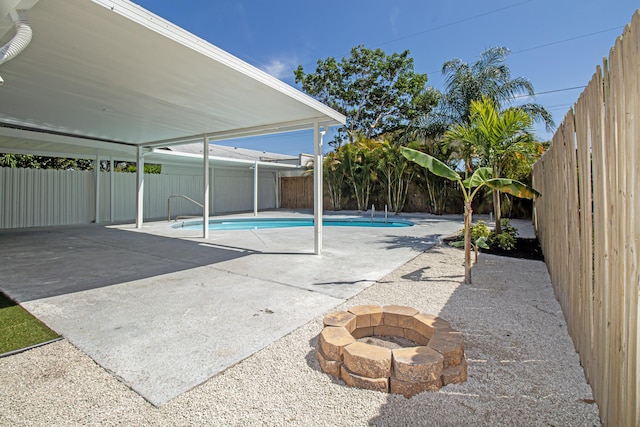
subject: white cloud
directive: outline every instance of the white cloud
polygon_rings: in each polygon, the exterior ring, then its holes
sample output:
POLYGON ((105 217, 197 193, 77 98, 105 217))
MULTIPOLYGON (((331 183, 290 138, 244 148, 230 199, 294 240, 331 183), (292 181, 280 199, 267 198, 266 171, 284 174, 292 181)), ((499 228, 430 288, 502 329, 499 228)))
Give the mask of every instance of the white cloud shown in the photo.
POLYGON ((273 58, 266 64, 262 66, 262 70, 275 77, 279 79, 288 79, 293 77, 293 70, 297 67, 298 63, 297 59, 293 57, 283 57, 279 58, 273 58))

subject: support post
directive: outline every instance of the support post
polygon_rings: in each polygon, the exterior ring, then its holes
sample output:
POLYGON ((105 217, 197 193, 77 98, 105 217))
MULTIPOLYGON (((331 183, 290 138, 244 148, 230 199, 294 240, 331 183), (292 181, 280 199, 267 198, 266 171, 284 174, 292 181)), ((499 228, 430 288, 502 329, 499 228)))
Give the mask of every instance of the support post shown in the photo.
POLYGON ((114 170, 114 160, 112 156, 110 158, 110 165, 109 169, 110 173, 110 222, 114 223, 115 202, 115 198, 114 183, 115 179, 114 170))
POLYGON ((137 150, 136 166, 137 188, 136 211, 136 228, 140 229, 143 225, 143 217, 144 195, 144 167, 143 148, 138 145, 137 150))
POLYGON ((97 225, 100 221, 100 200, 101 196, 100 189, 100 158, 97 154, 94 163, 95 185, 95 222, 97 225))
POLYGON ((209 215, 209 164, 208 135, 205 135, 203 139, 203 183, 204 187, 203 218, 203 238, 207 240, 209 233, 208 221, 209 215))
POLYGON ((281 178, 280 172, 278 169, 275 173, 275 193, 276 197, 275 204, 278 210, 281 206, 281 200, 280 185, 281 181, 280 176, 281 178))
POLYGON ((254 216, 258 216, 258 163, 256 160, 254 163, 254 181, 253 196, 254 216))
POLYGON ((324 131, 320 131, 319 123, 317 121, 314 125, 314 253, 317 255, 321 255, 322 251, 322 238, 323 226, 322 222, 323 210, 323 169, 322 148, 324 131))

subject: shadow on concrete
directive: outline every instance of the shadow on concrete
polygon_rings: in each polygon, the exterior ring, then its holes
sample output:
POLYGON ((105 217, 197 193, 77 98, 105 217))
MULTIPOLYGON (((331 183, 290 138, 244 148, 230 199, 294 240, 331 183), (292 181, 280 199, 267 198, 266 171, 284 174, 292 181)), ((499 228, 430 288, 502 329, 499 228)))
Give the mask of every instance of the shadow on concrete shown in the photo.
POLYGON ((319 286, 338 285, 353 285, 361 283, 369 283, 373 282, 373 280, 367 279, 359 279, 361 280, 347 281, 340 281, 320 282, 316 282, 311 285, 315 286, 319 286))
POLYGON ((173 238, 94 225, 78 227, 62 227, 2 232, 0 236, 0 275, 3 279, 1 289, 19 302, 23 302, 75 292, 83 291, 218 263, 255 254, 256 251, 177 238, 173 238))
POLYGON ((401 248, 410 248, 415 251, 420 252, 424 251, 432 247, 438 243, 443 236, 439 234, 430 234, 423 236, 400 236, 388 235, 383 237, 379 242, 385 245, 385 249, 389 250, 401 248))

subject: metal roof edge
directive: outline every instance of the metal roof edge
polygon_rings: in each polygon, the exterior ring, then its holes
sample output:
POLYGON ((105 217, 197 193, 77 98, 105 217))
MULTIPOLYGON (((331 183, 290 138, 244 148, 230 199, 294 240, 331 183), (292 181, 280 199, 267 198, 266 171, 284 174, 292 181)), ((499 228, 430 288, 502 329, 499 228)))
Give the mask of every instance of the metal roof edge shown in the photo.
MULTIPOLYGON (((217 161, 227 163, 236 163, 240 165, 252 166, 257 163, 260 166, 265 166, 270 168, 287 169, 300 169, 301 166, 288 164, 262 161, 258 161, 242 159, 238 159, 216 156, 209 156, 209 161, 213 162, 217 161)), ((155 155, 160 158, 166 157, 169 158, 173 157, 177 160, 185 160, 192 161, 190 160, 201 162, 203 161, 203 156, 198 154, 184 153, 176 152, 155 148, 144 156, 149 156, 153 157, 155 155)))

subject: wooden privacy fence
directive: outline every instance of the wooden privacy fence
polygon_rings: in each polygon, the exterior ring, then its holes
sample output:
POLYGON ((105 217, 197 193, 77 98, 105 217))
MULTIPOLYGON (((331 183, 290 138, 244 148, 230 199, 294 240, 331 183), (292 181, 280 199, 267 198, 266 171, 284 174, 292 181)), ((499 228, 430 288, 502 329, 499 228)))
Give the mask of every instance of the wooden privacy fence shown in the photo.
POLYGON ((533 168, 533 186, 543 194, 535 203, 535 223, 553 285, 563 310, 571 336, 598 405, 603 424, 613 426, 640 426, 640 358, 638 334, 640 330, 639 306, 640 280, 638 268, 640 244, 639 176, 640 160, 640 96, 639 76, 640 64, 640 10, 625 30, 574 106, 567 114, 554 136, 550 148, 533 168))
MULTIPOLYGON (((308 176, 288 177, 282 177, 280 180, 281 200, 280 207, 287 209, 313 209, 313 196, 314 192, 313 183, 313 176, 309 175, 308 176)), ((330 201, 326 195, 323 199, 323 210, 331 210, 331 205, 330 201)))
POLYGON ((282 177, 280 181, 281 189, 281 200, 280 207, 290 209, 313 208, 313 176, 305 176, 303 177, 282 177))

